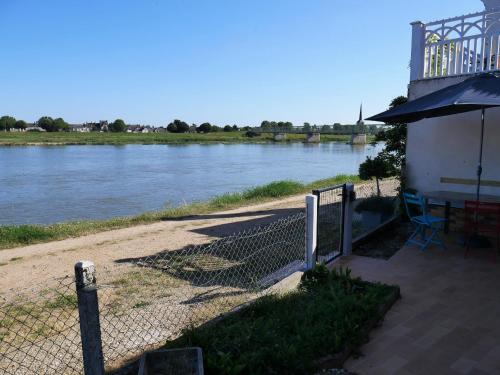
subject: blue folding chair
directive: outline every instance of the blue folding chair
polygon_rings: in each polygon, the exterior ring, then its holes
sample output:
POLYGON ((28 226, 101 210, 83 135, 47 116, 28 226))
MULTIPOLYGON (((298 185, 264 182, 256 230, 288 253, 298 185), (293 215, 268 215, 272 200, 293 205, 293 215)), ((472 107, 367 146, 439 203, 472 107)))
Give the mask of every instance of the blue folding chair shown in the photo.
POLYGON ((433 216, 428 214, 425 202, 422 196, 409 193, 403 193, 404 201, 407 214, 411 222, 416 228, 406 243, 407 245, 412 244, 418 245, 423 252, 432 244, 437 244, 446 250, 446 246, 439 236, 439 230, 443 229, 446 219, 433 216), (428 229, 431 231, 429 237, 426 233, 428 229), (420 239, 416 238, 420 235, 420 239), (415 213, 416 210, 419 213, 415 213))

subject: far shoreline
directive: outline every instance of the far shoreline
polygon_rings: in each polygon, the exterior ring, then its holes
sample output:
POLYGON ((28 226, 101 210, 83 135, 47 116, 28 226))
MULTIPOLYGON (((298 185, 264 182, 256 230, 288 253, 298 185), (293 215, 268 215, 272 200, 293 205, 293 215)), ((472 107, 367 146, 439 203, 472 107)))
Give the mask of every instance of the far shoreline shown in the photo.
MULTIPOLYGON (((252 137, 247 137, 244 132, 222 132, 202 134, 196 133, 184 133, 180 134, 170 133, 147 133, 143 134, 131 133, 100 133, 96 132, 88 133, 68 132, 47 133, 29 132, 25 133, 9 132, 0 132, 0 146, 51 146, 104 145, 178 145, 201 144, 280 144, 305 143, 305 136, 302 134, 287 134, 285 140, 281 141, 274 141, 272 133, 264 133, 258 136, 252 137)), ((339 142, 348 143, 350 140, 350 135, 321 134, 321 143, 339 142)), ((368 145, 375 141, 375 136, 369 135, 367 138, 368 145)))

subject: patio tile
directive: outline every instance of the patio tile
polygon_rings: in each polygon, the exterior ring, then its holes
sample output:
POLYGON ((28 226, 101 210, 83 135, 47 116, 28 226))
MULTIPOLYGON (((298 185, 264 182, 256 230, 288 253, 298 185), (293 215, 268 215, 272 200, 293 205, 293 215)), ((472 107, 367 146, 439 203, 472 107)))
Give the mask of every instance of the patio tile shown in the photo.
POLYGON ((500 264, 493 264, 487 258, 464 259, 463 250, 450 242, 448 251, 431 248, 424 254, 415 248, 405 247, 387 261, 383 261, 353 256, 341 261, 344 267, 350 267, 354 275, 376 281, 400 285, 402 297, 387 314, 381 327, 372 332, 372 340, 361 349, 365 356, 360 360, 347 360, 346 368, 362 375, 391 374, 479 374, 500 374, 500 348, 498 338, 500 334, 500 300, 497 296, 500 285, 500 264))
POLYGON ((478 363, 475 361, 471 360, 467 358, 461 358, 451 365, 451 368, 457 371, 462 374, 469 374, 472 370, 478 363))
POLYGON ((472 370, 467 373, 467 375, 491 375, 490 373, 483 371, 477 368, 473 368, 472 370))
MULTIPOLYGON (((397 356, 392 356, 387 359, 380 368, 381 372, 385 374, 393 374, 397 373, 397 371, 401 370, 404 365, 408 362, 407 360, 396 355, 397 356)), ((377 368, 374 369, 377 370, 377 368)))

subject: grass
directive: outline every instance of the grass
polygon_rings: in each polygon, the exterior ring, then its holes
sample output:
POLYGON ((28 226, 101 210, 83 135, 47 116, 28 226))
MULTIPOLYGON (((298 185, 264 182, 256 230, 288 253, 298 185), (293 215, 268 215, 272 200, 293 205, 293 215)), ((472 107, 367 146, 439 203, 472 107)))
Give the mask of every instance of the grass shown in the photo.
POLYGON ((222 319, 196 328, 189 329, 179 338, 166 344, 165 348, 201 347, 203 351, 205 372, 211 374, 308 374, 317 370, 317 361, 324 357, 337 354, 347 349, 358 347, 367 339, 369 324, 382 318, 380 307, 388 303, 398 288, 381 284, 375 284, 352 278, 349 271, 335 270, 330 272, 323 266, 319 266, 305 273, 298 290, 286 294, 265 296, 246 307, 229 315, 222 319))
POLYGON ((9 345, 25 338, 34 340, 40 337, 46 337, 57 334, 65 329, 69 319, 72 318, 76 321, 77 302, 77 297, 75 293, 66 293, 58 294, 51 290, 47 290, 40 293, 41 299, 34 295, 23 295, 14 300, 2 305, 0 313, 0 344, 4 341, 9 345))
POLYGON ((135 270, 122 273, 120 277, 113 280, 109 283, 114 287, 103 290, 100 297, 103 308, 116 314, 121 314, 131 308, 142 308, 150 305, 162 298, 168 297, 173 289, 177 288, 183 285, 183 281, 175 278, 168 274, 159 270, 147 268, 142 268, 135 270))
MULTIPOLYGON (((21 145, 113 145, 136 144, 178 144, 201 143, 266 143, 273 142, 273 135, 269 133, 265 133, 260 136, 251 138, 245 136, 245 132, 221 132, 204 134, 190 133, 181 134, 167 133, 99 133, 95 132, 87 133, 68 132, 54 133, 26 132, 27 133, 4 132, 0 132, 0 145, 10 146, 21 145)), ((321 142, 346 142, 350 140, 350 135, 335 135, 325 134, 321 136, 321 142)), ((285 142, 303 142, 306 136, 299 134, 288 134, 285 142)), ((369 141, 375 140, 373 136, 369 136, 369 141)))
POLYGON ((151 223, 163 220, 179 218, 202 214, 206 214, 226 209, 230 209, 277 199, 308 192, 315 189, 347 182, 359 182, 358 176, 340 175, 335 177, 316 181, 310 184, 305 184, 294 181, 280 181, 248 189, 242 192, 224 194, 205 202, 196 202, 159 211, 149 212, 135 216, 114 218, 109 220, 87 221, 78 221, 54 224, 46 226, 36 225, 0 226, 0 249, 4 249, 33 244, 53 241, 116 229, 151 223))

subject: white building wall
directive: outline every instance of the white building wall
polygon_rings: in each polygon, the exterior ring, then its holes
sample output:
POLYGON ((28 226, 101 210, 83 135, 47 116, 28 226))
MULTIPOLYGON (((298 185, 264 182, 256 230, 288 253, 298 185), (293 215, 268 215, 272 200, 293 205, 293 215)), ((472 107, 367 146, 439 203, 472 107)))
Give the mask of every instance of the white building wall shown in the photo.
MULTIPOLYGON (((431 119, 427 119, 408 125, 407 162, 407 168, 408 186, 422 192, 440 190, 475 193, 475 186, 458 184, 442 183, 441 178, 446 178, 476 180, 479 150, 481 115, 479 111, 469 113, 431 119)), ((490 180, 500 182, 500 108, 486 110, 483 165, 483 180, 490 180)), ((469 77, 446 78, 416 81, 409 84, 409 99, 413 100, 432 92, 464 80, 469 77)), ((500 196, 500 187, 488 186, 483 186, 480 193, 500 196)))

